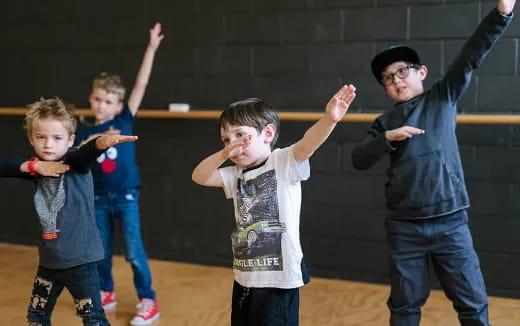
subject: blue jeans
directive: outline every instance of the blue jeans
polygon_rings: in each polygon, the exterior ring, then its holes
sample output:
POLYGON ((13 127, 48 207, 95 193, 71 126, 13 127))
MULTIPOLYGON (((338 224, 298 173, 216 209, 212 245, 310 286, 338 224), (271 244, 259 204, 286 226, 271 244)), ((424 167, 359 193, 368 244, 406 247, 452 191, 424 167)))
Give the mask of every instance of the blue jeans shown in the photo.
POLYGON ((390 247, 390 262, 391 292, 388 304, 391 312, 390 325, 403 326, 419 326, 421 308, 430 294, 429 277, 430 262, 447 297, 451 300, 456 311, 461 325, 472 326, 488 326, 488 301, 484 282, 477 255, 473 247, 466 211, 460 211, 451 215, 423 220, 402 220, 386 219, 387 240, 390 247))
POLYGON ((116 223, 118 224, 124 239, 125 258, 131 265, 134 277, 134 284, 139 298, 148 298, 155 299, 155 293, 151 287, 152 279, 147 257, 142 240, 140 229, 139 200, 139 189, 130 189, 123 192, 103 194, 105 195, 95 195, 95 200, 96 220, 105 252, 105 258, 98 262, 98 267, 101 289, 105 291, 114 291, 114 282, 112 274, 113 236, 116 223))
POLYGON ((73 297, 76 307, 77 315, 83 319, 83 325, 88 326, 103 326, 110 325, 101 306, 99 291, 99 281, 95 262, 60 270, 49 269, 39 265, 33 286, 32 295, 28 309, 28 313, 27 317, 29 325, 51 326, 51 316, 57 300, 63 289, 67 288, 73 297))

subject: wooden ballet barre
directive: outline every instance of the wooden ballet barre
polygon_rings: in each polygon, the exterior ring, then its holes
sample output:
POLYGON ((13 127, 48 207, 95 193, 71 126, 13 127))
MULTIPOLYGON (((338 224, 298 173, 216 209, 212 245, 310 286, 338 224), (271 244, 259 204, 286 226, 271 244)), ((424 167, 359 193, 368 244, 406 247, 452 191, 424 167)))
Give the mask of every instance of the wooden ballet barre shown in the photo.
MULTIPOLYGON (((217 119, 222 111, 214 110, 194 110, 186 112, 173 112, 162 110, 152 110, 140 109, 137 114, 138 118, 163 119, 217 119)), ((495 125, 520 125, 520 114, 457 114, 457 123, 462 124, 495 125)), ((280 119, 286 121, 314 121, 318 120, 323 116, 323 112, 280 112, 280 119)), ((382 113, 347 113, 342 120, 342 122, 361 123, 371 123, 382 113)), ((26 108, 4 107, 0 107, 0 116, 25 116, 26 108)), ((76 116, 93 116, 92 112, 87 109, 77 109, 74 111, 76 116)))

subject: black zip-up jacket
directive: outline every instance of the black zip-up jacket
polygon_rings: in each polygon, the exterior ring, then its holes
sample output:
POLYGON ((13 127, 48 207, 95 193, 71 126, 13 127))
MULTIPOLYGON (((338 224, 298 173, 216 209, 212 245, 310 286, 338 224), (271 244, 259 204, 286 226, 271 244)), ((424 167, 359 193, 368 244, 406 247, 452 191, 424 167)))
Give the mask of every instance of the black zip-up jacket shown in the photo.
POLYGON ((387 171, 388 180, 385 186, 386 203, 389 217, 407 219, 423 219, 449 214, 466 208, 470 205, 464 178, 455 131, 456 127, 457 101, 469 85, 473 70, 479 67, 487 53, 511 22, 512 14, 508 16, 503 15, 495 8, 484 18, 452 64, 443 79, 435 83, 431 89, 405 102, 397 103, 394 108, 378 117, 368 130, 368 134, 362 142, 353 149, 352 156, 353 166, 357 169, 366 169, 372 166, 387 152, 390 156, 390 165, 387 171), (405 141, 388 143, 384 132, 407 125, 426 130, 425 134, 413 137, 405 141))

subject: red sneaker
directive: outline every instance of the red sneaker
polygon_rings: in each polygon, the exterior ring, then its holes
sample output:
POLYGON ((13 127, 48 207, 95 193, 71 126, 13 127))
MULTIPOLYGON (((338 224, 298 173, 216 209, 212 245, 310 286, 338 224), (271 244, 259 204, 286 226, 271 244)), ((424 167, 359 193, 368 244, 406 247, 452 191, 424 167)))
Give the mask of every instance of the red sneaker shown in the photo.
POLYGON ((131 320, 130 324, 134 326, 150 325, 159 318, 160 312, 159 314, 158 306, 155 300, 147 298, 143 298, 137 306, 137 312, 133 319, 131 320))
POLYGON ((106 310, 116 308, 114 307, 118 304, 117 303, 115 299, 115 292, 113 291, 105 291, 101 290, 101 304, 104 310, 105 309, 106 310))

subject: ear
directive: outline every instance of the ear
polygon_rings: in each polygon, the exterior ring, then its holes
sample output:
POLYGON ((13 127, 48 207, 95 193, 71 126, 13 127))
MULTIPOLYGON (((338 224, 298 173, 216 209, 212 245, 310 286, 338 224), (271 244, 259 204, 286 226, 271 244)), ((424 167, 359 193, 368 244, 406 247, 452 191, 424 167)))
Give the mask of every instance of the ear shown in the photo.
POLYGON ((264 139, 264 143, 268 144, 272 142, 273 139, 276 134, 276 128, 273 124, 269 124, 264 127, 264 133, 265 137, 264 139))
POLYGON ((75 138, 75 134, 71 134, 73 135, 70 135, 68 142, 68 147, 72 147, 74 143, 75 138))
POLYGON ((421 80, 423 80, 427 77, 428 73, 428 69, 427 66, 423 65, 421 65, 417 70, 417 72, 421 80))
POLYGON ((124 106, 124 102, 122 101, 123 100, 119 101, 117 108, 117 112, 120 113, 123 111, 124 106))

